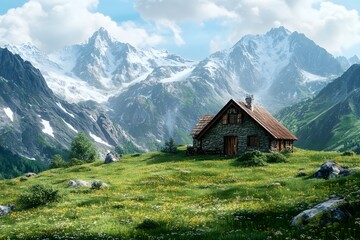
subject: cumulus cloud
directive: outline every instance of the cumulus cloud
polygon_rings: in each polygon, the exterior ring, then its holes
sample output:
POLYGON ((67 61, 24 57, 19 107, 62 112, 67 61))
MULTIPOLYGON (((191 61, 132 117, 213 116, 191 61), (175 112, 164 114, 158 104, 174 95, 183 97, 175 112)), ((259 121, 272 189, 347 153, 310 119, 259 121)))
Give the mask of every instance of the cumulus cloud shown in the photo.
POLYGON ((135 7, 142 17, 146 20, 152 21, 160 28, 166 28, 172 32, 174 37, 175 42, 179 45, 181 45, 185 43, 181 35, 181 29, 178 24, 185 23, 191 23, 202 24, 206 21, 212 19, 235 18, 236 14, 222 6, 221 6, 210 0, 192 0, 191 2, 182 0, 136 0, 135 7))
POLYGON ((329 1, 313 0, 269 0, 265 2, 260 0, 242 0, 240 4, 229 4, 230 1, 223 1, 228 7, 234 9, 238 17, 228 25, 234 26, 231 34, 226 41, 232 44, 239 40, 240 37, 248 33, 264 33, 273 27, 284 26, 293 31, 302 32, 321 46, 335 54, 340 54, 346 49, 352 47, 360 42, 360 21, 358 12, 354 10, 349 10, 342 6, 329 1))
POLYGON ((133 22, 116 23, 111 18, 95 11, 98 4, 98 0, 83 0, 79 1, 67 0, 30 0, 19 8, 11 9, 5 14, 0 17, 0 44, 12 43, 13 44, 20 44, 26 42, 32 42, 40 48, 50 52, 64 46, 85 41, 94 32, 101 27, 105 27, 115 36, 121 41, 128 42, 136 46, 154 46, 162 41, 161 36, 154 33, 150 33, 146 30, 133 22))
POLYGON ((234 17, 235 14, 223 7, 216 4, 215 1, 207 0, 194 0, 190 2, 182 0, 138 0, 134 3, 136 8, 145 19, 156 20, 166 19, 171 20, 177 22, 182 22, 186 21, 191 22, 195 21, 200 22, 210 19, 221 17, 234 17))
POLYGON ((183 23, 204 24, 210 20, 214 20, 231 34, 226 35, 220 30, 209 43, 209 48, 213 51, 221 49, 223 47, 229 47, 235 43, 245 34, 262 34, 274 27, 283 26, 292 31, 302 32, 321 46, 335 54, 339 54, 345 50, 352 47, 360 42, 360 17, 357 11, 347 9, 343 6, 334 3, 330 0, 239 0, 235 1, 231 0, 192 0, 190 4, 189 1, 177 0, 136 0, 136 7, 143 19, 155 22, 155 24, 172 29, 175 39, 182 39, 182 31, 181 27, 183 23), (162 24, 163 22, 172 23, 167 25, 162 24))

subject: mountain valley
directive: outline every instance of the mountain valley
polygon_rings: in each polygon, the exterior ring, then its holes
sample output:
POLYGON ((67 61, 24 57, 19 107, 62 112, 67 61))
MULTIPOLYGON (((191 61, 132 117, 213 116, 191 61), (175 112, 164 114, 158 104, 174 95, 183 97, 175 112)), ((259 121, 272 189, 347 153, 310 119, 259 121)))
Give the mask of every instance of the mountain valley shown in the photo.
POLYGON ((153 49, 138 49, 128 44, 116 41, 103 27, 84 43, 67 47, 57 52, 47 55, 30 44, 19 46, 6 46, 13 52, 18 54, 35 65, 43 74, 48 85, 58 97, 71 103, 77 103, 90 100, 97 102, 123 134, 143 151, 158 149, 165 140, 172 137, 179 143, 189 144, 191 140, 190 132, 200 116, 217 112, 221 106, 231 98, 242 99, 248 94, 254 95, 256 102, 274 112, 317 94, 329 82, 342 74, 346 65, 351 61, 345 58, 335 58, 301 33, 289 31, 282 26, 271 30, 263 35, 246 35, 231 48, 217 52, 198 62, 187 60, 167 52, 153 49))

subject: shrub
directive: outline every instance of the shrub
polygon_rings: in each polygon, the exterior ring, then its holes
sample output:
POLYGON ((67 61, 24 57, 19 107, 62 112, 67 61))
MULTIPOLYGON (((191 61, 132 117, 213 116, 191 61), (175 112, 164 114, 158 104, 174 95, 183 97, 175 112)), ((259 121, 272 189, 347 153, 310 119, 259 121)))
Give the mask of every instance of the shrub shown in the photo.
POLYGON ((53 189, 51 186, 47 186, 39 184, 30 187, 27 192, 20 195, 18 200, 20 204, 24 206, 26 208, 31 208, 36 207, 41 205, 45 205, 49 203, 58 201, 61 199, 61 195, 60 195, 58 190, 53 189))
POLYGON ((355 156, 356 154, 354 151, 350 150, 348 151, 346 151, 342 153, 342 156, 355 156))
POLYGON ((57 154, 56 154, 51 162, 49 167, 50 169, 57 168, 61 168, 66 166, 67 164, 63 159, 61 155, 57 154))
POLYGON ((81 165, 85 163, 85 161, 80 160, 76 158, 72 158, 68 164, 66 165, 69 167, 79 165, 81 165))
POLYGON ((94 162, 98 156, 97 150, 96 149, 92 143, 84 133, 79 133, 74 139, 71 144, 70 153, 70 159, 75 158, 87 162, 94 162))
POLYGON ((293 151, 289 148, 286 148, 282 150, 281 153, 282 154, 286 156, 290 155, 292 152, 293 151))
POLYGON ((287 162, 288 160, 283 154, 277 153, 269 153, 267 154, 266 155, 266 161, 269 163, 274 163, 287 162))
POLYGON ((237 159, 240 165, 247 167, 258 166, 265 166, 267 165, 266 161, 266 157, 265 154, 259 151, 250 151, 252 152, 247 152, 239 157, 237 159))
POLYGON ((28 179, 28 178, 23 176, 18 179, 22 182, 29 180, 28 179))
POLYGON ((163 152, 169 153, 173 153, 177 152, 177 147, 174 140, 172 139, 174 138, 170 138, 169 141, 165 141, 165 145, 164 146, 161 150, 163 152))

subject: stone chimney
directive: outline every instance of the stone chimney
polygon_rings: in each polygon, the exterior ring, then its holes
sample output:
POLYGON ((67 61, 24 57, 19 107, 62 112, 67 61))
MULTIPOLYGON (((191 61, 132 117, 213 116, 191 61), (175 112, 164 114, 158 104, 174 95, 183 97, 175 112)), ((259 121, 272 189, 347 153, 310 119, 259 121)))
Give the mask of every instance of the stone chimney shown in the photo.
POLYGON ((249 108, 252 112, 253 110, 254 99, 253 95, 247 95, 245 99, 246 104, 247 108, 249 108))

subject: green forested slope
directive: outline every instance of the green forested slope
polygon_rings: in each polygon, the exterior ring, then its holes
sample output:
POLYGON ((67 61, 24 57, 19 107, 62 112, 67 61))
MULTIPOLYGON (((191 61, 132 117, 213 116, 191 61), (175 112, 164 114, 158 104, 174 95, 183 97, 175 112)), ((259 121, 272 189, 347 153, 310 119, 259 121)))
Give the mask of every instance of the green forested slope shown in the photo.
POLYGON ((348 150, 353 150, 360 153, 360 65, 353 65, 348 71, 343 74, 340 78, 336 79, 326 87, 314 98, 297 104, 283 110, 277 114, 277 118, 295 134, 299 140, 295 143, 298 147, 316 150, 337 150, 341 151, 348 150))
POLYGON ((0 147, 0 179, 14 178, 15 177, 22 175, 23 173, 30 172, 34 172, 36 173, 44 170, 48 167, 40 162, 34 161, 27 159, 21 157, 12 153, 4 148, 0 147))

